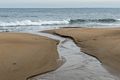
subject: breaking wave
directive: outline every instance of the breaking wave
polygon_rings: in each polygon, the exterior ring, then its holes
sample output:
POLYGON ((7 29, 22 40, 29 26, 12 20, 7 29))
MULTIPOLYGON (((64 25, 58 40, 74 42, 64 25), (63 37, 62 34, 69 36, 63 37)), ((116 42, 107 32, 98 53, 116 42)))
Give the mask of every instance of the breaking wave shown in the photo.
POLYGON ((17 26, 36 26, 49 25, 62 25, 69 24, 69 22, 65 20, 57 21, 44 21, 40 20, 36 21, 28 20, 22 20, 22 21, 8 22, 0 22, 0 26, 14 27, 17 26))
POLYGON ((87 22, 91 23, 90 22, 103 23, 112 23, 120 21, 120 19, 72 19, 68 22, 70 22, 70 24, 83 23, 89 23, 87 22))
POLYGON ((15 21, 11 22, 4 22, 0 21, 0 26, 2 27, 6 26, 4 27, 8 27, 23 26, 45 26, 60 25, 66 25, 77 24, 81 24, 79 25, 84 24, 94 23, 94 24, 98 23, 100 25, 101 24, 102 25, 108 23, 108 26, 111 22, 112 23, 120 22, 120 19, 70 19, 68 20, 54 21, 55 20, 51 21, 47 21, 39 20, 35 21, 29 20, 15 21))

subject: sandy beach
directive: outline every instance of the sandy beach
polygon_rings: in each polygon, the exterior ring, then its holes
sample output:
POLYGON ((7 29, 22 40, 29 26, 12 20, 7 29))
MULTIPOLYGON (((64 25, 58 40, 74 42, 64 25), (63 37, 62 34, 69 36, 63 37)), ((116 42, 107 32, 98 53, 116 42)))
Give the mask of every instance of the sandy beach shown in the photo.
POLYGON ((59 35, 65 37, 69 37, 73 39, 74 39, 75 43, 79 46, 81 47, 82 52, 83 52, 97 58, 108 70, 109 71, 114 74, 118 76, 119 78, 120 74, 120 48, 119 50, 120 46, 120 30, 117 28, 106 29, 104 28, 98 29, 94 28, 90 29, 92 28, 61 28, 63 29, 59 29, 47 31, 48 32, 50 33, 59 35))
POLYGON ((118 79, 114 76, 109 73, 101 64, 97 59, 82 52, 81 53, 81 48, 76 45, 73 40, 69 39, 70 38, 65 38, 58 35, 59 36, 55 35, 46 33, 41 33, 41 32, 39 33, 33 33, 33 34, 45 36, 55 40, 59 40, 60 41, 57 47, 57 50, 59 54, 61 57, 60 59, 64 62, 59 68, 54 71, 44 74, 40 75, 38 75, 30 79, 31 80, 120 80, 118 79))
POLYGON ((35 75, 41 74, 47 72, 54 70, 58 67, 59 63, 58 58, 59 60, 59 56, 57 50, 57 46, 58 42, 54 40, 50 39, 46 37, 31 34, 21 33, 0 33, 0 80, 26 80, 26 79, 35 75))
POLYGON ((119 6, 117 6, 120 2, 116 0, 117 1, 111 0, 103 0, 98 1, 92 0, 70 0, 69 2, 66 0, 57 0, 59 1, 51 0, 47 1, 43 0, 19 0, 15 1, 1 0, 0 2, 1 6, 0 11, 0 80, 120 80, 120 10, 119 6))
POLYGON ((118 76, 119 76, 119 46, 119 29, 98 29, 92 28, 94 29, 88 28, 60 28, 62 29, 58 29, 43 31, 44 32, 48 32, 46 33, 16 33, 0 33, 0 63, 0 79, 3 80, 27 80, 25 79, 35 80, 83 80, 81 79, 88 80, 97 80, 95 79, 104 80, 120 80, 115 77, 108 72, 110 72, 118 76), (107 66, 106 69, 102 66, 107 66), (64 62, 65 63, 61 64, 63 60, 64 62), (47 33, 51 33, 52 34, 47 34, 47 33), (72 38, 74 42, 71 40, 72 38))

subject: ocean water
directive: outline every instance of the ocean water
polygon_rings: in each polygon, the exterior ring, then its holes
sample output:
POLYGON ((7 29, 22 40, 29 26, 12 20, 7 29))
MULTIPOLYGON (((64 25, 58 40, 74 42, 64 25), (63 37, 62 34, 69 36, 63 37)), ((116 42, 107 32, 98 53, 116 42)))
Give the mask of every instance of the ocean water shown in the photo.
POLYGON ((113 27, 120 27, 120 8, 24 8, 0 8, 0 32, 8 31, 13 32, 25 32, 38 31, 42 30, 58 28, 63 27, 97 27, 95 28, 104 27, 110 28, 113 27))

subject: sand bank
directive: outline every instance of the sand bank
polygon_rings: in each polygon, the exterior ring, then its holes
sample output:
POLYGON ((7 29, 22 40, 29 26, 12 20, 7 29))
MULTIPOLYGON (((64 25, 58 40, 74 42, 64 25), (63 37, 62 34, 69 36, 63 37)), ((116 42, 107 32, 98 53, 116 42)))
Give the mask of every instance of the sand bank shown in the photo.
POLYGON ((118 29, 97 29, 93 28, 95 29, 86 28, 82 29, 83 28, 66 28, 62 29, 59 29, 47 31, 48 32, 55 34, 58 34, 62 36, 68 36, 74 39, 78 46, 80 46, 82 51, 97 58, 101 63, 102 61, 102 64, 108 67, 109 67, 109 71, 112 71, 112 73, 117 73, 117 76, 120 76, 119 74, 120 72, 120 30, 118 29))
POLYGON ((39 36, 31 34, 21 33, 0 33, 0 80, 25 80, 30 77, 35 75, 43 73, 54 70, 58 67, 58 63, 60 63, 57 61, 59 58, 57 51, 57 44, 58 42, 54 40, 50 39, 46 37, 39 36))
POLYGON ((115 80, 117 79, 113 76, 106 70, 104 68, 98 60, 93 57, 86 54, 82 52, 81 53, 80 47, 77 46, 73 41, 73 40, 66 38, 55 35, 53 35, 45 33, 35 33, 33 34, 41 35, 57 40, 61 41, 60 42, 57 47, 59 55, 62 56, 62 60, 64 61, 64 64, 56 70, 45 74, 36 76, 30 79, 33 80, 115 80))

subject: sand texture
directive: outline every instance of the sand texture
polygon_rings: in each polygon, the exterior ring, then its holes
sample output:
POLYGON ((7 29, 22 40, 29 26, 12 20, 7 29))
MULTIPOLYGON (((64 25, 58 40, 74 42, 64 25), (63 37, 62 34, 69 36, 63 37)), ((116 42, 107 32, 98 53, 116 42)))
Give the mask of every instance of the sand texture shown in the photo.
POLYGON ((120 76, 118 73, 120 73, 120 29, 108 29, 102 28, 103 29, 98 28, 100 29, 91 28, 93 29, 89 28, 64 28, 62 29, 58 29, 54 30, 46 31, 47 32, 60 35, 65 37, 69 37, 73 38, 75 42, 76 42, 78 46, 80 46, 83 52, 87 54, 91 55, 95 57, 101 62, 102 62, 103 65, 107 66, 107 69, 111 72, 112 70, 112 73, 117 73, 117 76, 120 76))
POLYGON ((58 67, 58 61, 57 61, 59 57, 57 51, 57 42, 54 40, 44 37, 30 34, 22 33, 0 33, 0 80, 25 80, 30 77, 39 74, 44 73, 49 71, 54 70, 58 67))
MULTIPOLYGON (((30 79, 33 80, 117 80, 115 76, 111 75, 101 64, 97 59, 82 52, 81 51, 80 47, 77 46, 73 41, 73 40, 66 38, 55 35, 44 33, 35 33, 37 34, 48 37, 53 39, 58 40, 60 41, 57 47, 58 51, 58 52, 61 57, 60 59, 64 62, 62 66, 60 66, 57 70, 41 75, 36 76, 30 79)), ((118 80, 120 80, 119 78, 118 80)))

